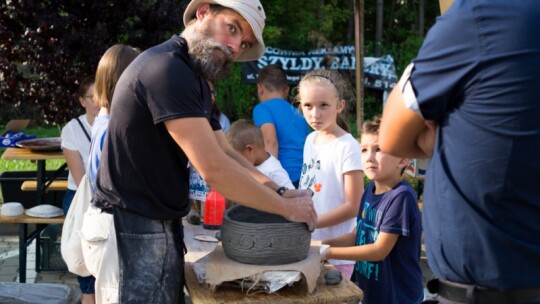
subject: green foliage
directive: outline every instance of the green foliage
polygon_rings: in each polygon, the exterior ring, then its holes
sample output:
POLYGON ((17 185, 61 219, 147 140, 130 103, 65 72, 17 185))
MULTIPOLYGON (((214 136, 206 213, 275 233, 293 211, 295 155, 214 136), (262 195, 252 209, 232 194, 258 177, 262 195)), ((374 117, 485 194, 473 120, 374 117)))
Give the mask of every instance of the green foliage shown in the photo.
MULTIPOLYGON (((264 37, 266 45, 285 49, 298 50, 318 48, 339 43, 343 44, 352 42, 347 41, 348 37, 347 24, 352 14, 347 0, 330 0, 324 1, 302 0, 296 1, 280 0, 268 1, 264 0, 264 7, 267 16, 264 37)), ((251 118, 253 108, 258 102, 255 85, 247 85, 241 81, 241 64, 235 64, 230 77, 217 84, 218 93, 217 102, 222 112, 228 116, 231 121, 241 118, 251 118)))
MULTIPOLYGON (((390 1, 386 0, 383 6, 383 41, 381 45, 382 54, 391 54, 395 60, 398 74, 401 74, 403 69, 416 55, 423 40, 423 33, 419 34, 419 2, 414 0, 401 1, 397 0, 390 1)), ((365 12, 365 52, 366 56, 371 56, 375 54, 375 38, 376 8, 375 1, 366 1, 365 12)), ((425 21, 425 28, 429 29, 433 24, 437 15, 439 14, 438 1, 424 1, 425 21)))
POLYGON ((5 122, 13 118, 30 118, 41 124, 48 125, 62 124, 77 114, 78 107, 77 90, 79 81, 87 75, 94 75, 99 59, 106 49, 116 43, 124 43, 144 49, 161 42, 170 36, 170 29, 180 30, 183 26, 181 19, 184 6, 180 5, 175 1, 138 0, 130 1, 93 1, 85 0, 74 2, 42 1, 0 1, 0 109, 0 122, 5 122))
POLYGON ((366 121, 374 117, 374 116, 381 115, 382 113, 382 93, 379 91, 371 90, 365 95, 364 100, 364 121, 366 121))
MULTIPOLYGON (((417 53, 423 42, 424 38, 419 36, 416 32, 412 32, 407 36, 406 36, 404 41, 395 42, 391 42, 383 44, 381 49, 383 54, 390 54, 394 57, 396 68, 396 72, 399 77, 408 64, 416 57, 417 53)), ((369 41, 366 47, 366 52, 374 53, 375 45, 375 41, 369 41)))
MULTIPOLYGON (((14 118, 31 118, 40 125, 62 125, 79 111, 76 91, 79 80, 87 75, 93 75, 99 59, 106 49, 116 43, 130 44, 143 50, 167 39, 173 34, 181 32, 183 11, 189 1, 153 0, 83 1, 73 2, 44 0, 40 1, 0 1, 0 124, 14 118)), ((264 37, 267 45, 284 49, 297 50, 313 49, 334 45, 354 43, 353 13, 353 0, 263 0, 264 8, 267 16, 264 37)), ((418 30, 419 2, 415 0, 384 0, 382 54, 390 54, 395 58, 398 74, 414 58, 423 39, 418 30)), ((217 83, 217 102, 223 112, 232 120, 251 117, 251 111, 257 100, 255 87, 241 82, 241 64, 235 64, 230 77, 217 83)), ((364 26, 365 56, 375 56, 376 1, 365 1, 364 26)), ((364 117, 371 117, 382 109, 382 99, 380 93, 365 91, 364 117)), ((438 1, 425 1, 425 29, 433 24, 438 13, 438 1)))
POLYGON ((215 85, 217 92, 216 101, 220 109, 230 120, 232 122, 240 118, 251 119, 253 107, 258 103, 256 88, 256 85, 247 85, 242 82, 241 71, 241 64, 235 63, 229 77, 225 80, 217 82, 215 85))
POLYGON ((347 38, 348 30, 342 30, 348 28, 348 21, 352 13, 346 0, 330 0, 324 1, 302 0, 295 1, 283 0, 275 0, 273 1, 264 1, 264 5, 267 16, 266 25, 264 34, 265 44, 284 49, 289 49, 298 50, 323 47, 329 44, 336 43, 350 43, 347 38))

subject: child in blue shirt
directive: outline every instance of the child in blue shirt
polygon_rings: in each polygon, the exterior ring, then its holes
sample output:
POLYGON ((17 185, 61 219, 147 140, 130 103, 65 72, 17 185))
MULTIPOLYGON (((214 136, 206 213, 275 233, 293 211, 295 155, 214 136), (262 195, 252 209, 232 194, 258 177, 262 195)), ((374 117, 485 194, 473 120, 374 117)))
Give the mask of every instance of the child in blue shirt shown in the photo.
POLYGON ((404 168, 408 164, 408 159, 394 157, 380 151, 378 144, 378 132, 381 118, 377 117, 364 123, 360 146, 364 173, 372 182, 368 184, 363 194, 357 220, 355 231, 335 238, 324 240, 323 243, 330 245, 326 257, 329 258, 356 261, 352 279, 364 292, 364 304, 418 303, 423 300, 422 273, 419 263, 421 248, 421 220, 415 192, 407 182, 402 180, 401 175, 404 168))

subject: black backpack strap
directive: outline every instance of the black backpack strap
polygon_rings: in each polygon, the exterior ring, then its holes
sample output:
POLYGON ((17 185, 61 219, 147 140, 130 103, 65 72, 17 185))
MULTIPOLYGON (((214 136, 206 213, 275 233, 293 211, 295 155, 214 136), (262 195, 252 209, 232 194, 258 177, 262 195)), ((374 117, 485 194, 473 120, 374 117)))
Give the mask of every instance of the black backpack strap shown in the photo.
POLYGON ((89 135, 81 121, 80 121, 78 117, 74 118, 76 119, 80 126, 86 136, 89 142, 90 140, 91 142, 91 138, 90 135, 89 135))

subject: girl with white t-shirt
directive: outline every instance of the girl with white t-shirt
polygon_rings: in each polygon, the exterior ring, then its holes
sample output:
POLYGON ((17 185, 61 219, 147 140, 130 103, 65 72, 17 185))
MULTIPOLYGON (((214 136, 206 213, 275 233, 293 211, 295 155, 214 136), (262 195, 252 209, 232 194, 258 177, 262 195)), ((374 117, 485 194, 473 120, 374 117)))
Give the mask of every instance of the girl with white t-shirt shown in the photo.
MULTIPOLYGON (((345 108, 346 101, 350 92, 348 85, 338 72, 331 70, 313 70, 305 75, 299 83, 297 99, 303 114, 307 122, 314 130, 305 140, 302 170, 299 188, 313 191, 313 202, 318 215, 317 227, 312 236, 313 239, 320 240, 339 236, 352 231, 356 224, 356 218, 363 190, 363 175, 359 145, 358 141, 348 132, 348 127, 344 120, 341 116, 345 108)), ((344 274, 349 279, 354 269, 354 261, 330 260, 332 264, 344 274)))

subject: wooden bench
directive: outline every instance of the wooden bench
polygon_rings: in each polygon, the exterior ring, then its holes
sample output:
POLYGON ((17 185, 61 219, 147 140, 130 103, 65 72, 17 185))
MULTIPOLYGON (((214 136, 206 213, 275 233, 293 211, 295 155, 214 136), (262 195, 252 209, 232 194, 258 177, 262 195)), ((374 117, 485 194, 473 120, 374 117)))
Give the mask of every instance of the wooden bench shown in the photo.
MULTIPOLYGON (((68 184, 67 180, 55 180, 47 187, 46 191, 65 191, 67 188, 67 184, 68 184)), ((22 183, 21 188, 22 191, 36 191, 37 189, 37 181, 33 180, 27 180, 22 183)))

